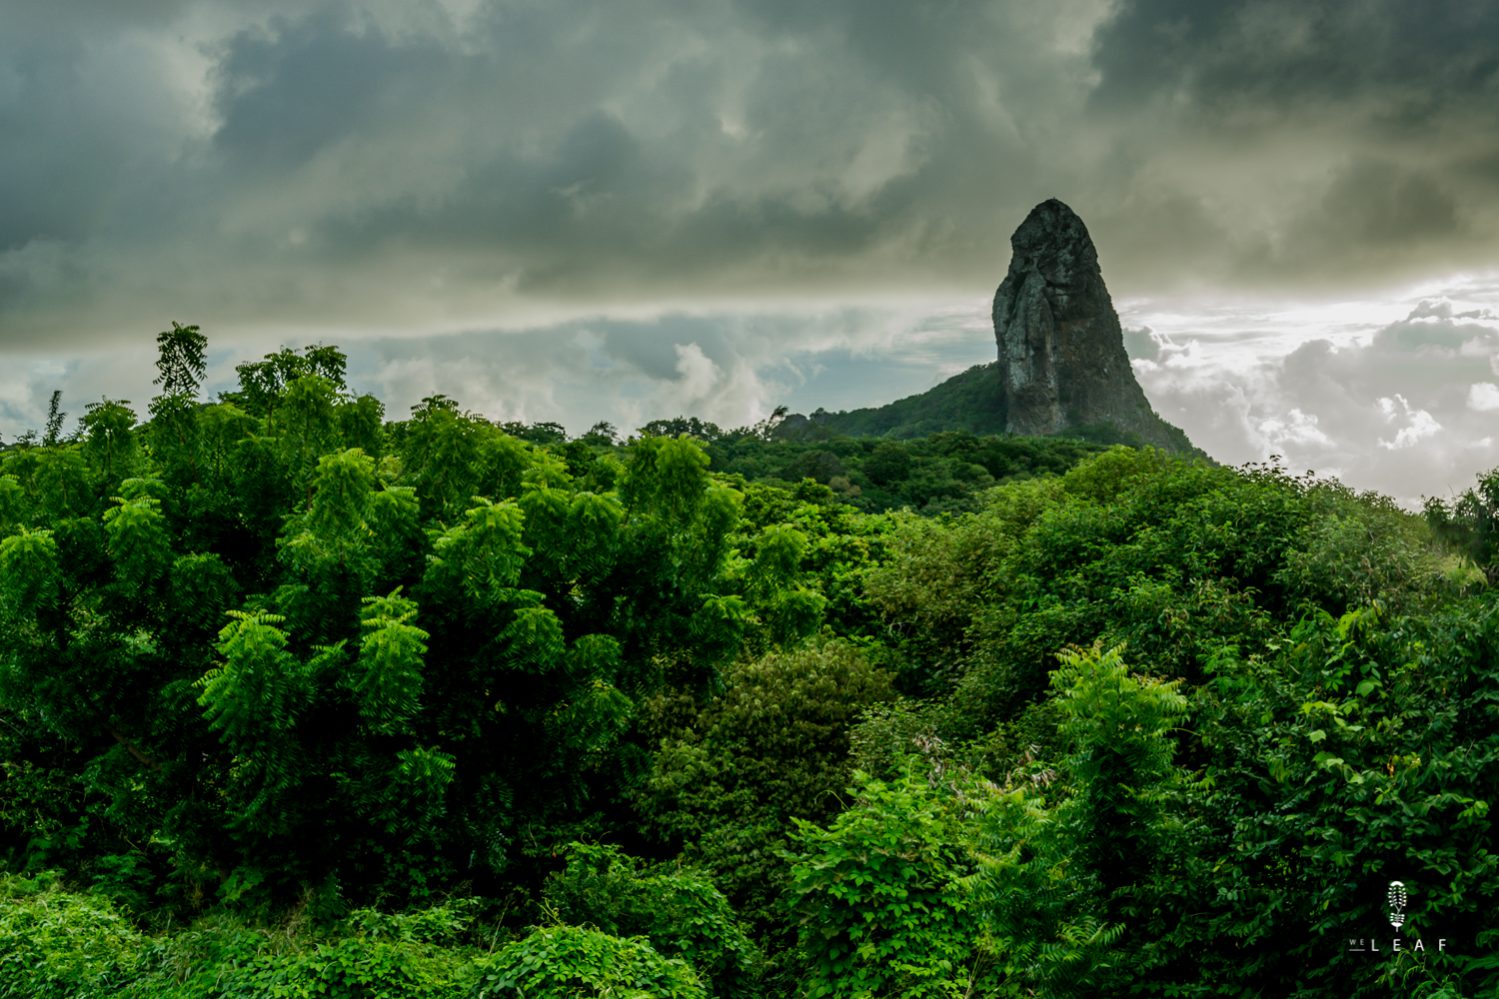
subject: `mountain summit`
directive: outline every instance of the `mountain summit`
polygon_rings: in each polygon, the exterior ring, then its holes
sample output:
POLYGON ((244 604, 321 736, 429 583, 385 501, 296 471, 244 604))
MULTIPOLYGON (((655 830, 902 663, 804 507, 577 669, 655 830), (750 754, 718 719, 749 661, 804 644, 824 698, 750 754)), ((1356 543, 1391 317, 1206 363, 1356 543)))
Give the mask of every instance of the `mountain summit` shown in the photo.
POLYGON ((976 366, 923 393, 882 406, 846 412, 788 416, 776 432, 789 439, 834 434, 912 438, 949 430, 973 433, 1081 437, 1095 442, 1153 446, 1178 453, 1202 455, 1180 429, 1164 421, 1154 412, 1136 380, 1123 344, 1122 330, 1102 277, 1095 247, 1081 219, 1065 204, 1053 198, 1035 207, 1012 236, 1013 259, 994 299, 993 318, 998 350, 998 363, 976 366))
POLYGON ((1053 198, 1036 206, 1011 236, 1012 258, 994 299, 993 319, 998 350, 999 413, 1005 432, 1028 435, 1055 435, 1104 424, 1152 445, 1175 451, 1194 451, 1184 432, 1161 419, 1153 410, 1134 376, 1123 343, 1121 326, 1102 277, 1096 249, 1082 220, 1065 204, 1053 198))

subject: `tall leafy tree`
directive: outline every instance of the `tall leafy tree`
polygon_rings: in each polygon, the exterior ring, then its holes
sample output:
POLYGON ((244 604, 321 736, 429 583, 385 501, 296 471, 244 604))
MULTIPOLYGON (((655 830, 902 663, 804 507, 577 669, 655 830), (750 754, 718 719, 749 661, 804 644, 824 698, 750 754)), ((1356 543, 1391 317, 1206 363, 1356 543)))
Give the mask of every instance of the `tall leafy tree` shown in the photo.
POLYGON ((60 409, 61 390, 53 390, 49 402, 48 413, 42 443, 44 447, 54 447, 60 442, 62 428, 67 414, 60 409))
POLYGON ((152 383, 161 386, 161 396, 166 399, 195 396, 206 373, 206 355, 207 339, 196 325, 183 326, 173 321, 171 330, 160 332, 157 337, 158 356, 157 365, 158 374, 152 383))

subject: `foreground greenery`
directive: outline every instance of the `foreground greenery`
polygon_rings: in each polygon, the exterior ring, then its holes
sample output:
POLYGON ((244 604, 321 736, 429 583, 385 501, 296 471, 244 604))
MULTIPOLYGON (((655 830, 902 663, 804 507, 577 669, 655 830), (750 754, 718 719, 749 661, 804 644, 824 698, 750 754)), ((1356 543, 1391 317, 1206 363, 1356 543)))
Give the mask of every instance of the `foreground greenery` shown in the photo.
POLYGON ((1228 469, 1152 451, 950 434, 917 442, 817 441, 872 489, 785 473, 786 446, 764 427, 726 434, 689 420, 621 443, 607 426, 571 441, 553 427, 497 427, 439 395, 389 423, 378 400, 348 390, 341 353, 322 346, 241 365, 238 390, 201 402, 204 342, 195 327, 175 327, 158 338, 161 391, 141 421, 125 402, 92 403, 69 439, 56 406, 46 432, 0 454, 0 866, 0 996, 1254 996, 1481 996, 1499 993, 1499 874, 1488 811, 1499 790, 1499 616, 1494 597, 1498 472, 1419 519, 1376 497, 1268 466, 1228 469), (849 501, 977 454, 999 461, 950 504, 849 501), (1392 953, 1385 887, 1400 879, 1409 891, 1401 953, 1392 953))

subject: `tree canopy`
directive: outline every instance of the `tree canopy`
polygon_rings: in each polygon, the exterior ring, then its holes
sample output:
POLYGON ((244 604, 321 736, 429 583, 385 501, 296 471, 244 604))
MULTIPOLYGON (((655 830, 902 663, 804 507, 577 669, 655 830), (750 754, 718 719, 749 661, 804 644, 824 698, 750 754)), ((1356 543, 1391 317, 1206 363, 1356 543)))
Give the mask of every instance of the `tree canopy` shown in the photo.
POLYGON ((498 424, 435 394, 398 419, 348 385, 345 355, 324 344, 239 364, 237 388, 203 399, 207 338, 177 323, 158 337, 160 392, 140 416, 125 399, 89 402, 70 435, 58 394, 46 429, 0 451, 0 995, 385 996, 1485 996, 1499 991, 1499 870, 1487 812, 1499 791, 1499 646, 1494 471, 1461 496, 1412 515, 1383 498, 1267 464, 1235 468, 1095 440, 1014 438, 950 429, 912 438, 780 434, 776 419, 730 432, 690 417, 655 422, 630 435, 603 423, 574 438, 556 424, 498 424), (1402 882, 1402 925, 1391 926, 1388 888, 1402 882))

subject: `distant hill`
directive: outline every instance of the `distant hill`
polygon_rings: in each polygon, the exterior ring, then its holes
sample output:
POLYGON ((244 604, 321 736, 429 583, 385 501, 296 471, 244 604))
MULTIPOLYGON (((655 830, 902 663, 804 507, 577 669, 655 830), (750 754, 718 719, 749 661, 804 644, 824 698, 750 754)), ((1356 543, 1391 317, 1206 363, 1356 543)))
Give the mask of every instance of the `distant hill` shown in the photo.
POLYGON ((777 428, 777 436, 789 439, 823 436, 886 437, 905 439, 923 437, 946 430, 959 430, 977 434, 999 434, 1004 432, 997 364, 975 366, 923 393, 907 397, 885 405, 834 413, 819 409, 809 417, 798 414, 789 415, 777 428))
MULTIPOLYGON (((775 437, 786 440, 814 440, 840 436, 903 439, 921 438, 944 431, 961 431, 977 435, 1005 434, 1004 400, 998 363, 976 365, 921 394, 906 397, 882 406, 832 413, 820 409, 809 416, 790 414, 775 428, 775 437)), ((1130 432, 1105 422, 1070 426, 1056 436, 1071 437, 1096 443, 1141 446, 1146 442, 1130 432)), ((1177 428, 1167 425, 1172 434, 1165 449, 1186 454, 1198 453, 1184 433, 1177 428)))

